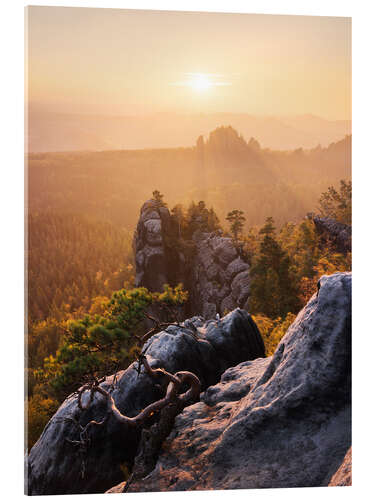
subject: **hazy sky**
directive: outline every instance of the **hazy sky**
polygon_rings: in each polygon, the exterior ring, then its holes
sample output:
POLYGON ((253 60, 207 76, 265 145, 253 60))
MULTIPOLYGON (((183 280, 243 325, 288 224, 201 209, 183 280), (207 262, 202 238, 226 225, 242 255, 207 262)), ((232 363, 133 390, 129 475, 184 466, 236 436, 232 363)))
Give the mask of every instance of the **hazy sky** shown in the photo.
POLYGON ((49 111, 119 115, 161 112, 236 112, 273 115, 312 113, 331 119, 351 119, 351 19, 347 18, 235 14, 192 13, 56 7, 28 7, 29 84, 29 101, 33 108, 49 111))

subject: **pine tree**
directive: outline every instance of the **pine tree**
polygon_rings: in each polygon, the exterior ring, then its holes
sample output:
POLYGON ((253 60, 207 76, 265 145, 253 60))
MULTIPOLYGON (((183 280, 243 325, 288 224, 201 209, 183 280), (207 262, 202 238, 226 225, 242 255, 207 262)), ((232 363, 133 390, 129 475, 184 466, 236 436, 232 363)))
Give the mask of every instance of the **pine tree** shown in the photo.
POLYGON ((152 194, 153 194, 153 199, 158 203, 156 204, 160 207, 165 207, 168 205, 163 201, 164 195, 159 192, 161 191, 155 190, 154 190, 152 194))
POLYGON ((207 209, 205 202, 202 200, 197 203, 193 202, 191 203, 187 211, 186 218, 186 237, 191 238, 194 232, 198 230, 205 232, 211 232, 215 231, 220 228, 220 223, 218 218, 213 208, 207 209))
POLYGON ((55 356, 51 355, 45 359, 43 368, 35 371, 41 382, 49 382, 54 395, 60 399, 76 389, 85 379, 102 376, 127 367, 134 357, 134 347, 138 344, 135 337, 147 307, 152 304, 171 308, 183 304, 187 298, 187 292, 183 291, 182 285, 172 288, 166 284, 162 293, 151 293, 145 288, 137 288, 129 290, 123 289, 114 292, 111 299, 103 304, 102 314, 84 315, 80 320, 69 320, 63 342, 55 356))
POLYGON ((251 270, 251 284, 250 309, 252 313, 262 313, 269 317, 274 318, 280 316, 284 317, 289 312, 297 312, 299 305, 295 284, 290 272, 290 260, 287 254, 282 249, 275 236, 275 230, 273 218, 269 217, 260 232, 264 236, 261 242, 259 256, 254 266, 251 270))
POLYGON ((333 218, 340 222, 351 225, 352 199, 352 182, 350 181, 340 180, 340 190, 338 191, 332 186, 329 187, 327 192, 325 192, 321 195, 320 202, 320 213, 324 216, 333 218))
POLYGON ((244 225, 246 219, 243 211, 239 210, 236 209, 228 213, 226 219, 230 224, 230 229, 233 235, 235 240, 237 241, 240 234, 242 233, 244 225))
POLYGON ((184 210, 182 204, 178 204, 171 210, 171 214, 173 219, 176 223, 177 233, 177 238, 181 238, 184 228, 186 224, 184 210))

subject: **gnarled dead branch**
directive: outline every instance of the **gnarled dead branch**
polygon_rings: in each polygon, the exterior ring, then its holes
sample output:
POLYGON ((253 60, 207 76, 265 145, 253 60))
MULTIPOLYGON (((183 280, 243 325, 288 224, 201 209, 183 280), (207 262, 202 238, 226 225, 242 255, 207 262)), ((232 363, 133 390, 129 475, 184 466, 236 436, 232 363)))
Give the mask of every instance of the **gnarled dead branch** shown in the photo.
POLYGON ((132 479, 142 477, 152 469, 156 461, 162 443, 169 433, 173 425, 175 418, 189 402, 199 399, 201 384, 199 378, 191 372, 181 371, 172 374, 161 368, 151 368, 145 354, 141 354, 138 360, 140 370, 142 365, 146 374, 156 380, 162 375, 168 382, 164 398, 150 404, 133 417, 129 417, 123 414, 117 407, 111 393, 114 387, 113 381, 109 390, 104 389, 100 384, 105 379, 96 379, 92 382, 84 384, 77 392, 78 396, 77 400, 79 409, 83 411, 87 410, 93 402, 95 393, 99 393, 106 400, 106 414, 103 420, 99 422, 92 420, 83 426, 73 417, 66 418, 74 423, 79 431, 79 439, 75 440, 65 439, 72 444, 79 446, 79 451, 82 456, 81 474, 83 479, 85 472, 85 458, 90 442, 88 431, 92 426, 100 426, 106 423, 109 418, 114 418, 119 424, 134 427, 143 427, 139 449, 135 462, 135 466, 131 475, 124 488, 125 493, 128 489, 132 479), (145 428, 149 417, 159 413, 159 419, 149 430, 145 428), (89 391, 89 397, 86 403, 81 400, 86 391, 89 391), (184 388, 184 392, 179 392, 184 388))
POLYGON ((151 415, 159 411, 173 401, 177 399, 185 403, 199 396, 201 384, 197 376, 190 372, 186 371, 182 371, 172 374, 161 368, 153 369, 150 366, 145 355, 141 354, 139 361, 145 368, 145 372, 154 378, 160 375, 166 377, 169 382, 167 388, 165 397, 157 401, 150 404, 134 417, 129 417, 121 413, 117 407, 112 396, 109 392, 99 385, 97 380, 92 385, 86 384, 78 391, 78 405, 81 410, 88 409, 93 400, 95 391, 100 394, 107 400, 107 414, 105 418, 114 417, 119 423, 132 426, 142 425, 147 419, 151 415), (90 396, 86 405, 82 405, 82 396, 86 390, 90 390, 90 396), (183 384, 187 384, 190 388, 182 394, 178 394, 179 389, 183 384))

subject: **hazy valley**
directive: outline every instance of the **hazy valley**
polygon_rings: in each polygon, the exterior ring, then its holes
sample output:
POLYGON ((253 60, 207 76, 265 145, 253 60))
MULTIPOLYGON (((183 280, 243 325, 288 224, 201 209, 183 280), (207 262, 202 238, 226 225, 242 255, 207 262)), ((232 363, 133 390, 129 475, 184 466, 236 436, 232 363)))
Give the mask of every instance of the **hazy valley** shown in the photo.
POLYGON ((300 148, 288 151, 275 151, 262 148, 255 138, 246 141, 232 127, 220 127, 210 133, 207 140, 195 138, 195 146, 187 148, 103 151, 99 152, 36 153, 28 155, 29 179, 29 211, 53 211, 69 213, 80 213, 104 220, 133 231, 138 216, 140 200, 148 199, 154 189, 160 190, 171 206, 180 203, 186 204, 201 200, 214 207, 219 217, 223 221, 228 211, 237 208, 244 211, 248 225, 261 225, 266 217, 272 215, 278 225, 290 221, 299 221, 307 212, 316 211, 320 194, 332 184, 337 185, 340 179, 349 179, 351 175, 351 135, 346 137, 324 148, 318 147, 308 150, 300 148))
POLYGON ((242 133, 245 138, 255 137, 260 143, 262 147, 279 150, 287 150, 299 148, 313 148, 319 145, 326 146, 341 139, 346 135, 351 134, 351 120, 329 120, 311 114, 280 116, 253 115, 245 113, 177 113, 167 112, 144 115, 115 116, 72 114, 45 112, 31 106, 29 110, 28 119, 29 128, 28 147, 29 152, 66 151, 88 150, 93 151, 103 150, 190 147, 194 145, 197 137, 203 135, 207 137, 212 130, 223 125, 230 125, 242 133))

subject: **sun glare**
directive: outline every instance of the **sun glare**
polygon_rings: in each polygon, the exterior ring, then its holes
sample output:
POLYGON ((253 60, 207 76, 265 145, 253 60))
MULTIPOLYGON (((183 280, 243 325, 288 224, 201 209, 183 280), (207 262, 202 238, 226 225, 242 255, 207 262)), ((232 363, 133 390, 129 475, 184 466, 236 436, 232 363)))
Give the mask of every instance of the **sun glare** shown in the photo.
POLYGON ((209 76, 204 74, 196 74, 194 75, 193 75, 190 83, 192 88, 198 91, 206 90, 210 88, 213 84, 210 80, 209 76))
POLYGON ((181 81, 171 82, 170 85, 176 86, 187 87, 197 92, 209 90, 213 87, 217 87, 226 86, 232 85, 232 83, 224 80, 224 75, 211 73, 185 73, 186 78, 181 81))

